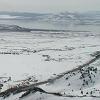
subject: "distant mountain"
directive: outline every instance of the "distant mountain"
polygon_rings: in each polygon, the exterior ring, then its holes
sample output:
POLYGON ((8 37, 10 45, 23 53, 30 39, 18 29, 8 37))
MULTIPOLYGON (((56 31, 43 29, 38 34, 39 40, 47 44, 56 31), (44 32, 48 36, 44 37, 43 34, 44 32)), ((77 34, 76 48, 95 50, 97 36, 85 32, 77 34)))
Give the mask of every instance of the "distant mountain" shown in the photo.
POLYGON ((42 13, 44 14, 36 13, 22 13, 20 12, 21 13, 17 12, 0 12, 0 20, 32 20, 46 22, 56 24, 72 25, 100 25, 100 11, 91 12, 93 11, 89 12, 82 13, 76 12, 64 12, 53 14, 55 13, 42 13))
POLYGON ((46 21, 55 23, 59 24, 57 23, 64 24, 71 25, 69 24, 78 25, 92 25, 90 24, 100 25, 100 12, 93 12, 79 13, 73 12, 75 13, 65 12, 63 13, 53 14, 48 16, 48 17, 44 19, 46 21))
POLYGON ((15 19, 13 20, 18 19, 16 20, 21 19, 30 19, 37 20, 41 18, 43 16, 48 14, 44 14, 34 13, 28 13, 24 12, 26 13, 22 12, 24 13, 20 12, 0 12, 0 19, 15 19))

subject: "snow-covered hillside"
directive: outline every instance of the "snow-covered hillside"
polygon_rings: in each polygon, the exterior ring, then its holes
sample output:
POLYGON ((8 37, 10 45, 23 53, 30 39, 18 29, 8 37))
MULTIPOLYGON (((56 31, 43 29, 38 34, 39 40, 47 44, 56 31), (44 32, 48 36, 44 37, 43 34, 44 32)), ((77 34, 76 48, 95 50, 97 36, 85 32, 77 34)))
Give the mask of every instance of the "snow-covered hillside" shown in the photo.
POLYGON ((0 35, 0 86, 1 90, 0 95, 0 100, 54 100, 90 100, 94 99, 95 100, 99 100, 100 98, 100 91, 99 87, 100 79, 99 81, 100 70, 99 65, 100 67, 100 33, 96 33, 87 31, 43 31, 21 32, 2 32, 1 30, 0 35))

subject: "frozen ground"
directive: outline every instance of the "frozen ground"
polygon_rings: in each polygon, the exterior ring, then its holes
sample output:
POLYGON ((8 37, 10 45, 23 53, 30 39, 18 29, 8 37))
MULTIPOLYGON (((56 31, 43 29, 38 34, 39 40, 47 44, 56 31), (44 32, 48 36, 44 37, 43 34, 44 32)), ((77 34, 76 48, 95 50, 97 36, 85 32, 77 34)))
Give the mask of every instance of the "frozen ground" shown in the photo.
MULTIPOLYGON (((1 92, 14 86, 19 85, 28 84, 32 84, 47 80, 47 79, 51 79, 55 77, 61 73, 71 70, 74 68, 76 68, 80 65, 81 65, 94 58, 93 54, 98 51, 100 51, 100 33, 84 32, 79 31, 75 32, 71 31, 67 32, 47 32, 36 31, 38 32, 32 31, 34 32, 0 32, 0 84, 4 84, 1 90, 1 92)), ((81 100, 79 99, 86 100, 94 100, 94 97, 92 97, 91 96, 91 91, 93 91, 93 95, 92 96, 96 96, 97 95, 99 97, 95 97, 95 100, 99 100, 100 98, 100 84, 99 86, 100 81, 99 77, 98 77, 100 73, 99 70, 100 62, 100 58, 99 60, 92 64, 93 68, 92 71, 96 68, 98 69, 96 73, 94 71, 92 76, 89 74, 92 77, 94 74, 96 77, 95 79, 94 76, 92 81, 87 79, 85 80, 86 84, 87 85, 83 86, 83 80, 80 79, 82 73, 78 72, 80 71, 75 71, 74 76, 73 73, 68 74, 57 80, 53 83, 48 84, 39 86, 41 87, 41 88, 50 93, 42 93, 39 91, 35 93, 36 94, 31 93, 26 97, 20 99, 23 100, 35 100, 81 100), (59 96, 50 94, 51 92, 55 93, 56 92, 60 92, 63 96, 59 96), (86 80, 90 82, 88 86, 86 80), (69 97, 73 95, 77 97, 69 97), (85 97, 85 95, 87 96, 89 97, 85 97)), ((7 100, 20 100, 19 97, 24 93, 19 93, 21 94, 13 95, 15 96, 12 95, 7 98, 4 99, 7 100)), ((89 66, 83 69, 86 72, 89 67, 89 66)))

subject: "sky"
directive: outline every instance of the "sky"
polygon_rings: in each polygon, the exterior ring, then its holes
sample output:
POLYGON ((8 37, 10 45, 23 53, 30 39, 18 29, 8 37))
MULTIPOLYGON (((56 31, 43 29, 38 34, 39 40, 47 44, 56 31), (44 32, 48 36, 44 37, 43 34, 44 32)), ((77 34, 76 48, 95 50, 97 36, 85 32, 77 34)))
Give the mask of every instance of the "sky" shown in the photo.
POLYGON ((9 11, 13 12, 11 11, 26 12, 56 12, 69 11, 73 11, 71 12, 76 11, 99 11, 100 9, 100 0, 0 0, 0 11, 9 11))

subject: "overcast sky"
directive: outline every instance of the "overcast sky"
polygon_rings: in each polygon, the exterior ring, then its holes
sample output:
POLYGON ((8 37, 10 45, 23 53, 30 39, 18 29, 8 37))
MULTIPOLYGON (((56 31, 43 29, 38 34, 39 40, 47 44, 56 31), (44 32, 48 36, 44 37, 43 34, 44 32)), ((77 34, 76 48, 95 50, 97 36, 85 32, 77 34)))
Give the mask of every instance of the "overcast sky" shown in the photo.
POLYGON ((69 11, 91 11, 100 10, 100 0, 0 0, 0 11, 19 11, 23 12, 22 11, 26 12, 30 11, 28 12, 54 12, 69 11))

